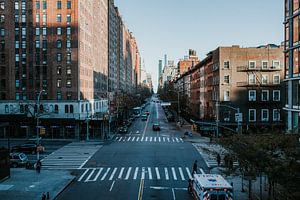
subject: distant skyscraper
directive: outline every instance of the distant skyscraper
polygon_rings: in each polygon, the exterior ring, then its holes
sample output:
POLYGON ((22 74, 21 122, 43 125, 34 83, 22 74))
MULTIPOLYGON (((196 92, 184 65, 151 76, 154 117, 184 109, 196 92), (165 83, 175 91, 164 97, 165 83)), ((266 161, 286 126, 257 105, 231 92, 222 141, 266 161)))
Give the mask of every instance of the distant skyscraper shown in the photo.
POLYGON ((168 63, 166 62, 168 62, 167 59, 167 54, 165 54, 164 57, 164 67, 166 67, 168 63))
POLYGON ((160 60, 159 59, 158 72, 158 79, 159 79, 162 73, 162 64, 163 66, 162 62, 164 61, 160 60))

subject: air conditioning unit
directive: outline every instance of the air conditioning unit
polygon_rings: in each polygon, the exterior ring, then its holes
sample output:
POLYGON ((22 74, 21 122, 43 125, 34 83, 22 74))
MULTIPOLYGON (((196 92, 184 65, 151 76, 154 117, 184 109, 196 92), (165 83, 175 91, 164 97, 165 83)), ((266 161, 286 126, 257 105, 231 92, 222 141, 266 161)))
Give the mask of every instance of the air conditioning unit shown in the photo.
POLYGON ((228 122, 229 120, 230 122, 230 118, 224 118, 224 121, 228 122))

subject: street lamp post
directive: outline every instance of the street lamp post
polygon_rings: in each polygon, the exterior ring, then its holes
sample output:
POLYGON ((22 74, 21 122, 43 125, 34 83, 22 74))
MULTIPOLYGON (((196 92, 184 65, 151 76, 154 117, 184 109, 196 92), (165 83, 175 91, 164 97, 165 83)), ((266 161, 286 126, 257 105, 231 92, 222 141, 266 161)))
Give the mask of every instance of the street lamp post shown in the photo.
MULTIPOLYGON (((37 100, 37 110, 35 114, 36 114, 36 128, 37 136, 36 134, 37 138, 37 146, 38 148, 39 142, 39 119, 40 103, 40 98, 42 93, 46 91, 45 90, 41 90, 39 93, 37 100)), ((37 148, 37 159, 38 161, 39 159, 39 152, 37 148)))

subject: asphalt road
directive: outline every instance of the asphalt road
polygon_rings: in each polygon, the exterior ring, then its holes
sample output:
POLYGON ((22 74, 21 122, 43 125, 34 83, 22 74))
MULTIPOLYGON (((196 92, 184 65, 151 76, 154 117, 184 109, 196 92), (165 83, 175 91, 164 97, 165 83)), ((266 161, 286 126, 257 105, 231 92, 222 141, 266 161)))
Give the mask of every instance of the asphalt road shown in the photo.
POLYGON ((148 199, 154 200, 159 199, 178 199, 183 200, 188 199, 192 199, 187 190, 188 180, 192 171, 192 167, 194 160, 198 160, 198 167, 200 172, 207 172, 207 168, 202 158, 193 146, 188 142, 183 141, 181 137, 183 133, 179 132, 175 124, 168 123, 163 110, 159 103, 152 102, 143 110, 151 112, 147 121, 142 121, 139 117, 134 121, 127 134, 117 135, 114 140, 106 144, 79 170, 75 170, 73 173, 78 175, 76 179, 57 199, 103 199, 107 200, 148 199), (159 123, 161 127, 161 131, 153 131, 152 128, 153 123, 159 123))

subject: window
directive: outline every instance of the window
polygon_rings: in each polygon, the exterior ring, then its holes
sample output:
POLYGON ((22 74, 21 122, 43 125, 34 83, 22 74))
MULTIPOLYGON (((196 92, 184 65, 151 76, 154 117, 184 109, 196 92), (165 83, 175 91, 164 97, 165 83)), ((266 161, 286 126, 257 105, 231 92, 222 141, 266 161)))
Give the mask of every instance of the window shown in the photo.
POLYGON ((43 31, 42 34, 44 36, 48 35, 47 34, 47 28, 45 27, 43 27, 42 30, 43 31))
POLYGON ((230 101, 230 91, 224 91, 224 101, 230 101))
POLYGON ((43 8, 44 10, 47 9, 47 2, 45 1, 43 1, 43 8))
POLYGON ((265 121, 263 122, 269 121, 269 110, 267 109, 262 109, 261 112, 261 121, 265 121))
POLYGON ((262 75, 262 84, 268 84, 268 75, 264 74, 266 75, 262 75))
POLYGON ((54 108, 54 112, 57 113, 59 112, 59 108, 58 105, 55 105, 54 108))
POLYGON ((273 109, 273 121, 280 121, 280 109, 273 109))
POLYGON ((26 15, 22 14, 21 18, 21 22, 24 23, 26 23, 26 15))
POLYGON ((61 22, 61 14, 57 14, 56 19, 57 22, 61 22))
POLYGON ((24 27, 22 27, 22 38, 26 38, 26 28, 24 27))
POLYGON ((16 80, 15 83, 15 87, 18 88, 20 87, 20 80, 16 80))
POLYGON ((230 76, 228 75, 226 76, 224 76, 224 83, 229 84, 229 82, 230 76))
POLYGON ((67 40, 67 48, 71 48, 71 41, 69 40, 67 40))
POLYGON ((45 64, 47 63, 47 55, 48 54, 44 53, 42 55, 42 63, 45 64))
POLYGON ((63 67, 59 66, 57 68, 57 75, 61 75, 62 73, 62 68, 63 67))
POLYGON ((62 60, 62 54, 61 53, 57 53, 57 62, 61 62, 62 60))
POLYGON ((39 36, 40 34, 40 28, 35 28, 35 32, 36 36, 39 36))
POLYGON ((67 27, 67 34, 68 36, 71 35, 71 27, 67 27))
POLYGON ((15 98, 16 100, 20 100, 20 93, 16 92, 15 94, 15 98))
POLYGON ((57 35, 61 35, 62 33, 62 28, 61 27, 57 27, 57 35))
POLYGON ((61 40, 57 40, 56 45, 56 46, 58 49, 62 48, 62 41, 61 40))
POLYGON ((69 0, 67 2, 67 9, 71 9, 71 1, 69 0))
POLYGON ((70 64, 71 62, 71 53, 67 53, 67 64, 70 64))
POLYGON ((261 96, 261 100, 264 101, 269 101, 269 90, 262 90, 261 96))
POLYGON ((14 6, 15 10, 19 10, 19 2, 16 1, 14 4, 14 6))
POLYGON ((279 69, 280 69, 280 61, 273 60, 273 64, 272 68, 279 69))
POLYGON ((256 90, 249 90, 248 93, 248 100, 251 101, 256 101, 256 90))
POLYGON ((249 61, 249 69, 255 69, 256 67, 256 61, 249 61))
POLYGON ((249 84, 255 84, 256 82, 256 78, 255 74, 249 74, 248 80, 249 78, 249 84))
POLYGON ((2 28, 1 27, 0 32, 1 37, 4 37, 5 35, 5 30, 6 29, 2 28))
POLYGON ((4 23, 5 21, 5 17, 2 13, 2 15, 0 15, 0 23, 4 23))
POLYGON ((24 39, 22 42, 22 49, 26 49, 26 41, 24 39))
POLYGON ((38 1, 36 1, 36 8, 37 10, 40 9, 40 2, 38 1))
POLYGON ((249 122, 255 122, 256 120, 256 110, 254 109, 249 109, 249 122))
POLYGON ((61 79, 57 79, 57 87, 60 88, 61 88, 62 80, 61 79))
POLYGON ((57 1, 57 9, 61 9, 61 4, 62 6, 61 2, 62 1, 57 1))
MULTIPOLYGON (((73 105, 70 105, 70 113, 74 113, 74 109, 73 105)), ((68 96, 69 98, 69 94, 71 96, 69 92, 68 96)))
POLYGON ((5 9, 5 2, 1 1, 3 2, 0 2, 0 9, 3 10, 5 9))
POLYGON ((25 11, 26 9, 26 2, 24 1, 21 2, 21 7, 22 11, 25 11))
POLYGON ((40 21, 40 15, 38 14, 36 14, 36 23, 39 23, 40 21))
POLYGON ((72 86, 72 82, 71 79, 67 79, 66 83, 66 87, 70 88, 72 86))
POLYGON ((18 49, 19 49, 19 41, 15 41, 15 48, 18 49))
POLYGON ((228 61, 224 61, 224 67, 225 69, 229 69, 230 65, 230 62, 228 61))
POLYGON ((35 46, 37 49, 40 48, 40 40, 36 40, 35 42, 35 46))
POLYGON ((70 23, 71 21, 71 15, 69 14, 67 14, 67 23, 70 23))
POLYGON ((43 40, 42 43, 42 48, 45 50, 47 47, 47 40, 43 40))
POLYGON ((20 61, 20 55, 19 54, 15 54, 15 61, 18 62, 20 61))
POLYGON ((17 13, 15 16, 15 23, 19 23, 20 21, 20 17, 17 13))
POLYGON ((57 92, 57 100, 61 100, 62 99, 62 95, 61 92, 57 92))
POLYGON ((280 101, 280 90, 273 90, 273 101, 280 101))
POLYGON ((67 105, 65 105, 65 113, 69 113, 69 106, 67 105))
POLYGON ((46 24, 47 20, 47 16, 44 12, 43 17, 43 24, 46 24))
POLYGON ((66 70, 66 74, 69 75, 71 75, 71 66, 67 66, 66 70))
POLYGON ((267 69, 268 67, 268 61, 262 61, 262 69, 267 69))
POLYGON ((277 75, 273 75, 273 84, 280 84, 280 75, 276 74, 277 75))

